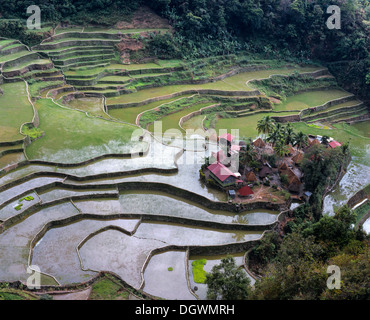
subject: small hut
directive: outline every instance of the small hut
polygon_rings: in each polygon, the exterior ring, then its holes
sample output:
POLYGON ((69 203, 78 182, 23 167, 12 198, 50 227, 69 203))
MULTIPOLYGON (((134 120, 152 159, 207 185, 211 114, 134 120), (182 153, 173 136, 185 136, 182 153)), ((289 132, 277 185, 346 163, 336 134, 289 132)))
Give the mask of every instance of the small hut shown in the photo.
POLYGON ((243 197, 247 197, 254 194, 254 193, 248 185, 246 185, 244 186, 238 190, 238 192, 239 196, 243 197))
POLYGON ((251 182, 256 182, 257 180, 257 178, 254 172, 253 171, 249 171, 246 175, 246 181, 251 182))
POLYGON ((265 146, 266 144, 265 143, 261 138, 257 138, 259 139, 256 139, 253 143, 254 146, 260 148, 266 147, 265 146))
POLYGON ((272 169, 268 166, 263 166, 260 172, 259 173, 260 178, 265 178, 267 175, 272 174, 272 169))

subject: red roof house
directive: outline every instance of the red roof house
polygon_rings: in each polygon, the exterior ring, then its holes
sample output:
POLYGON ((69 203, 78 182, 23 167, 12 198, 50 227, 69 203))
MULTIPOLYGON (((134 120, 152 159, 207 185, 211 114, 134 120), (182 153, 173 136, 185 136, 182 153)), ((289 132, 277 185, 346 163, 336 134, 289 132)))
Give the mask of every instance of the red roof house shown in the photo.
POLYGON ((329 143, 329 146, 334 149, 335 148, 340 146, 342 145, 338 142, 334 140, 333 141, 329 143))
POLYGON ((232 171, 222 164, 217 162, 212 164, 206 168, 210 171, 210 175, 223 187, 235 184, 237 178, 232 171))
POLYGON ((242 196, 248 196, 254 194, 254 193, 248 185, 246 185, 244 186, 238 190, 239 195, 242 196))
POLYGON ((226 133, 221 135, 217 138, 219 139, 217 140, 224 139, 231 143, 235 138, 234 136, 228 133, 226 133))

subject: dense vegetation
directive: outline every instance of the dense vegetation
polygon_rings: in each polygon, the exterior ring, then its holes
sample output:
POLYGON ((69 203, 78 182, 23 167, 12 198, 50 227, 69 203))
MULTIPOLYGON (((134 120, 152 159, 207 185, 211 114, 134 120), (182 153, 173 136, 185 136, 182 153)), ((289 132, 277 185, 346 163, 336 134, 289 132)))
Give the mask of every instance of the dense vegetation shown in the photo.
MULTIPOLYGON (((370 8, 367 0, 342 0, 335 3, 341 8, 341 29, 329 29, 325 24, 330 15, 325 11, 333 3, 328 0, 307 1, 303 0, 261 0, 257 1, 247 0, 158 0, 154 1, 138 0, 96 0, 87 2, 79 0, 62 1, 58 0, 48 1, 44 0, 37 2, 42 11, 43 21, 68 21, 74 23, 95 23, 107 25, 129 18, 133 11, 141 5, 146 4, 158 13, 169 20, 175 31, 174 35, 168 34, 154 37, 151 43, 152 52, 166 56, 189 58, 194 58, 233 53, 244 50, 254 54, 260 54, 267 58, 282 58, 291 57, 297 61, 313 59, 327 62, 330 70, 338 77, 340 84, 357 94, 369 97, 370 72, 369 43, 369 30, 370 8)), ((4 18, 27 18, 26 9, 29 5, 28 1, 2 1, 2 14, 4 18)), ((0 35, 7 34, 8 25, 0 29, 0 35)))
POLYGON ((257 266, 262 278, 256 282, 255 289, 249 297, 251 299, 322 299, 326 300, 335 299, 370 299, 370 289, 368 285, 368 279, 370 274, 369 263, 369 241, 361 229, 355 230, 351 227, 356 220, 356 216, 346 206, 339 210, 334 217, 325 216, 315 223, 310 207, 306 206, 296 210, 294 217, 285 227, 286 236, 282 238, 276 233, 267 234, 262 240, 259 245, 254 248, 250 255, 251 266, 257 266), (327 288, 327 280, 329 276, 326 269, 330 265, 337 265, 341 271, 341 288, 332 290, 327 288))

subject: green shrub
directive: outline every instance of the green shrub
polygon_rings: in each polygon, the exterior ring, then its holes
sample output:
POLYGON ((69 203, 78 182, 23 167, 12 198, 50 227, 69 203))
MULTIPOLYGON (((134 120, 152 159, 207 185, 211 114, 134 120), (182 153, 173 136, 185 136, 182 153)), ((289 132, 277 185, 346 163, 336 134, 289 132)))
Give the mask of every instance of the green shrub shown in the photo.
POLYGON ((203 266, 206 265, 207 260, 205 259, 199 259, 201 260, 196 260, 192 262, 192 269, 195 283, 205 283, 207 273, 203 270, 203 266))

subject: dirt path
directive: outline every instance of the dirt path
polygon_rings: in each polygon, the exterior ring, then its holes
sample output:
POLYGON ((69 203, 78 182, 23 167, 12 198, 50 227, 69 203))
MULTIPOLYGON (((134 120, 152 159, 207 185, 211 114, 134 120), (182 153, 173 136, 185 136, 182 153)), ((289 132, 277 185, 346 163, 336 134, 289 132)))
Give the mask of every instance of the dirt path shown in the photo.
POLYGON ((85 290, 71 293, 65 294, 59 294, 53 295, 54 300, 86 300, 89 298, 91 291, 91 287, 90 287, 86 289, 85 290))

